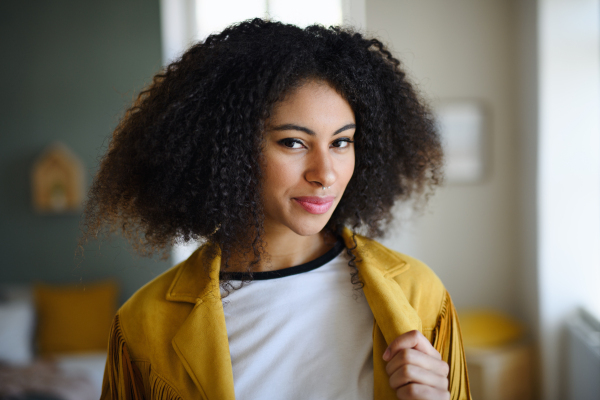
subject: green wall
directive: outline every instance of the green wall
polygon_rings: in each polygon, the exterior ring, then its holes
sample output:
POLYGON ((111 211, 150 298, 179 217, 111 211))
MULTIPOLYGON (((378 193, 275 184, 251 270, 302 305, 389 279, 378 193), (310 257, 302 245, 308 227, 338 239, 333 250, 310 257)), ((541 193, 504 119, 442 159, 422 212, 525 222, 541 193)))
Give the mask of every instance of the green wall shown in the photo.
POLYGON ((137 91, 149 82, 161 65, 159 2, 138 0, 54 1, 4 1, 0 5, 0 150, 0 283, 28 283, 33 281, 86 283, 109 276, 118 277, 122 285, 122 299, 127 298, 140 286, 167 268, 170 263, 133 256, 125 242, 119 238, 107 243, 92 243, 82 260, 75 260, 76 243, 79 232, 79 215, 36 215, 31 205, 30 170, 36 158, 51 142, 62 141, 84 161, 88 188, 112 130, 137 91))

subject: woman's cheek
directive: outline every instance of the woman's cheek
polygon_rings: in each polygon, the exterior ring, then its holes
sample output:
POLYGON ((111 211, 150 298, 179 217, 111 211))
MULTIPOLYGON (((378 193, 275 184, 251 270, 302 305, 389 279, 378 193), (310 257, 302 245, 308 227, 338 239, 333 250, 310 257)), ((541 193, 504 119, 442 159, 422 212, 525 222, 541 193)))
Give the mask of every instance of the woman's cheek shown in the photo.
POLYGON ((342 170, 343 177, 344 181, 344 188, 348 184, 354 172, 355 162, 354 154, 352 154, 352 156, 348 161, 344 163, 342 170))

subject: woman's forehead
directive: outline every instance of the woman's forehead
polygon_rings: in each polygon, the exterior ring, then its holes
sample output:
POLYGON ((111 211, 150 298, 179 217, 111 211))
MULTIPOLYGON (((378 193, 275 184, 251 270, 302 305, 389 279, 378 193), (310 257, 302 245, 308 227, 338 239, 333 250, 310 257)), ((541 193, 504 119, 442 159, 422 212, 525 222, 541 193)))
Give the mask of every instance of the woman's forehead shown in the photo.
POLYGON ((269 121, 269 125, 274 125, 289 119, 299 119, 309 123, 312 119, 316 123, 329 121, 346 120, 347 123, 354 122, 354 114, 348 102, 330 85, 324 81, 311 80, 296 88, 285 96, 282 100, 274 105, 269 121))

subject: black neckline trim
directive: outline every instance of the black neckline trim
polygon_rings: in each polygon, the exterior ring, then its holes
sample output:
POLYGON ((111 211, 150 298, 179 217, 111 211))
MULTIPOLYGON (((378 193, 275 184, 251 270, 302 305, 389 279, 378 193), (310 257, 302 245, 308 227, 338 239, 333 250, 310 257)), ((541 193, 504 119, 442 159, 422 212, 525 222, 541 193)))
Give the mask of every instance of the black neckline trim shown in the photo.
MULTIPOLYGON (((343 240, 340 237, 332 249, 331 249, 321 256, 313 260, 303 264, 278 270, 255 272, 251 274, 247 272, 233 272, 227 273, 227 279, 239 281, 260 280, 266 280, 280 278, 294 275, 311 271, 331 261, 341 253, 345 247, 343 240)), ((223 271, 220 274, 221 280, 223 276, 223 271)))

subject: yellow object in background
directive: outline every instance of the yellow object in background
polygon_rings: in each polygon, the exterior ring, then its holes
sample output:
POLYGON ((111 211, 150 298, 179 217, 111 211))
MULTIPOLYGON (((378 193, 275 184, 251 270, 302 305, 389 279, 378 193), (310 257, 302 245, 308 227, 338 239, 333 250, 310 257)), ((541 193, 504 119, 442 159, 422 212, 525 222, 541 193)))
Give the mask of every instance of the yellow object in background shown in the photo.
POLYGON ((85 173, 82 161, 63 143, 55 143, 47 148, 34 165, 32 171, 32 185, 33 205, 38 212, 45 213, 54 213, 79 212, 84 198, 85 173))
POLYGON ((465 347, 475 347, 482 348, 497 347, 506 345, 521 339, 525 330, 522 324, 511 317, 496 311, 486 310, 466 310, 458 313, 462 334, 463 342, 465 347))
POLYGON ((36 335, 40 353, 46 355, 53 353, 59 353, 106 350, 111 323, 117 309, 118 295, 118 285, 113 280, 99 283, 55 286, 44 284, 35 284, 34 293, 38 318, 37 335, 36 335))

